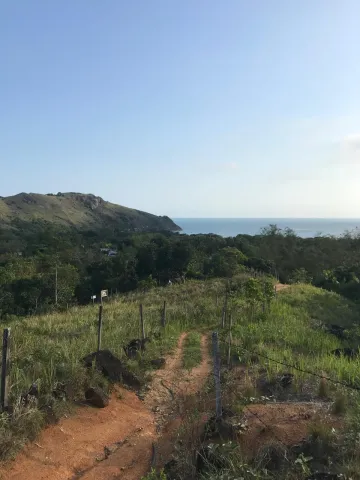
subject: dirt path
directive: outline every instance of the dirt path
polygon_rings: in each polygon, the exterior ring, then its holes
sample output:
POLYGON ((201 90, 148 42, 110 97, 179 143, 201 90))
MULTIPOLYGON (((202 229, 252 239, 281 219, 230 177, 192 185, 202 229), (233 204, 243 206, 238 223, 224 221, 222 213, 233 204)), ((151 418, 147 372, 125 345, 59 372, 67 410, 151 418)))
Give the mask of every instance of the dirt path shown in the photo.
POLYGON ((291 286, 287 284, 283 284, 279 283, 275 285, 276 289, 276 292, 278 292, 284 289, 286 289, 290 287, 291 286))
POLYGON ((166 444, 170 444, 167 438, 173 430, 172 426, 178 421, 178 411, 176 407, 179 396, 194 394, 200 389, 210 371, 207 338, 204 334, 201 341, 202 363, 190 372, 182 370, 183 344, 187 333, 183 333, 173 354, 167 358, 165 369, 155 372, 150 391, 143 402, 133 393, 117 386, 111 397, 110 404, 106 409, 97 409, 85 406, 78 408, 76 415, 63 419, 56 425, 46 428, 35 443, 30 444, 18 455, 14 461, 0 468, 0 478, 8 480, 28 480, 34 478, 38 480, 108 480, 112 479, 139 480, 149 470, 153 456, 155 444, 161 439, 166 444))

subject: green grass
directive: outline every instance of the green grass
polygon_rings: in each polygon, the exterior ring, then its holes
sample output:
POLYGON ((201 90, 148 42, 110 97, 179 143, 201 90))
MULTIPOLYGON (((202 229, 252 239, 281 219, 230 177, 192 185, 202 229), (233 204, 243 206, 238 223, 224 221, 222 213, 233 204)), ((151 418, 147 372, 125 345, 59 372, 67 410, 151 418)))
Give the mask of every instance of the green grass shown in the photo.
POLYGON ((201 335, 197 332, 190 332, 187 336, 185 340, 184 348, 183 353, 183 367, 186 369, 191 369, 200 364, 202 359, 201 350, 201 335))
MULTIPOLYGON (((360 345, 358 326, 360 316, 358 306, 337 294, 306 285, 296 285, 279 293, 277 299, 273 301, 269 312, 264 315, 259 305, 254 315, 249 315, 247 308, 239 308, 233 315, 233 338, 238 347, 239 358, 249 367, 247 373, 252 376, 254 383, 264 372, 268 380, 273 380, 277 374, 288 372, 295 375, 291 391, 293 395, 309 393, 327 403, 331 412, 342 417, 346 433, 338 433, 332 437, 333 446, 328 446, 340 453, 336 461, 341 472, 345 472, 342 462, 350 472, 356 469, 358 452, 357 448, 351 440, 360 434, 359 420, 360 392, 337 385, 329 381, 324 381, 308 372, 329 377, 335 381, 345 382, 360 388, 360 359, 349 360, 335 357, 331 351, 339 347, 360 345), (349 335, 348 340, 340 340, 323 329, 323 324, 336 324, 348 327, 349 335), (254 351, 269 358, 254 356, 254 351)), ((284 476, 278 472, 273 478, 286 478, 299 479, 303 478, 292 465, 284 476)), ((225 332, 222 336, 223 345, 227 344, 225 332)))
POLYGON ((158 229, 174 229, 178 228, 169 217, 160 217, 144 212, 107 202, 92 195, 78 193, 65 193, 59 196, 55 195, 30 194, 20 193, 20 194, 0 199, 0 219, 5 225, 15 219, 27 222, 35 219, 61 225, 74 226, 87 226, 92 225, 98 227, 115 224, 127 232, 130 225, 141 230, 158 229), (94 210, 88 207, 95 204, 94 210))
MULTIPOLYGON (((106 381, 95 371, 88 373, 81 364, 81 358, 97 349, 97 340, 98 306, 89 305, 84 307, 75 307, 66 312, 13 320, 2 327, 11 327, 10 404, 16 406, 16 414, 9 417, 4 413, 0 419, 0 460, 9 457, 29 439, 33 438, 48 419, 42 407, 50 405, 56 417, 60 417, 65 408, 64 402, 56 402, 51 394, 58 381, 67 385, 69 407, 73 400, 83 399, 85 387, 99 385, 106 389, 106 381), (23 415, 19 402, 20 396, 28 391, 32 383, 37 383, 39 388, 39 404, 23 415), (25 420, 33 426, 24 428, 25 420)), ((199 325, 210 326, 219 323, 221 308, 216 306, 216 296, 222 294, 224 287, 222 281, 206 282, 186 282, 186 284, 154 289, 146 293, 135 292, 104 302, 103 315, 102 348, 110 350, 121 359, 127 361, 122 346, 132 339, 140 337, 139 304, 142 303, 146 335, 159 331, 162 336, 148 344, 146 351, 139 360, 128 362, 129 366, 136 374, 144 375, 151 359, 160 357, 170 352, 176 345, 181 332, 190 331, 199 325), (165 299, 167 304, 167 325, 163 330, 160 325, 161 311, 165 299)))
MULTIPOLYGON (((345 341, 341 341, 321 328, 321 324, 326 322, 333 323, 350 327, 359 317, 358 307, 345 299, 336 294, 308 286, 299 285, 282 291, 272 304, 270 312, 265 317, 259 313, 255 318, 249 318, 239 312, 234 316, 234 324, 233 335, 246 350, 263 354, 276 361, 298 366, 300 369, 307 370, 320 374, 324 372, 332 378, 360 386, 360 360, 356 359, 350 362, 344 358, 338 358, 331 354, 332 350, 349 344, 345 341), (328 310, 325 309, 328 301, 328 310)), ((271 374, 286 370, 284 366, 260 359, 271 374)), ((353 336, 350 331, 351 343, 360 343, 355 330, 353 336)), ((246 359, 248 354, 239 348, 239 355, 246 359)), ((296 372, 297 377, 304 378, 309 376, 296 372)))
MULTIPOLYGON (((360 386, 360 361, 334 357, 330 351, 346 344, 320 327, 324 323, 343 325, 349 328, 352 343, 358 342, 357 330, 354 326, 360 317, 358 307, 339 295, 309 286, 297 285, 280 292, 272 303, 269 311, 264 314, 260 304, 254 311, 249 308, 249 299, 239 297, 239 292, 228 303, 232 311, 233 341, 241 359, 248 368, 246 373, 255 385, 256 375, 261 369, 271 378, 283 371, 294 373, 294 385, 300 392, 306 384, 317 395, 321 379, 261 357, 254 360, 253 352, 259 352, 275 360, 339 380, 360 386)), ((57 382, 65 382, 68 388, 70 405, 73 399, 82 398, 86 384, 107 386, 105 380, 94 371, 90 376, 81 365, 81 358, 96 349, 98 306, 74 307, 67 312, 11 321, 11 402, 14 406, 14 415, 1 414, 0 419, 0 458, 9 457, 29 439, 34 438, 46 421, 45 413, 34 404, 25 414, 19 403, 20 395, 28 390, 32 382, 37 382, 40 389, 39 406, 51 404, 57 416, 61 416, 66 406, 53 400, 51 393, 57 382)), ((216 297, 223 298, 224 282, 215 280, 153 289, 146 293, 135 292, 104 303, 102 346, 125 361, 123 347, 129 340, 140 336, 139 317, 139 304, 142 302, 146 333, 161 332, 160 338, 151 342, 142 358, 128 363, 137 374, 144 374, 149 361, 169 353, 176 345, 181 332, 189 332, 184 345, 183 366, 189 370, 201 362, 200 332, 219 331, 223 355, 227 352, 227 327, 223 332, 220 328, 222 301, 216 305, 216 297), (161 310, 165 299, 167 306, 167 324, 164 330, 160 327, 161 310)), ((360 432, 360 395, 355 391, 328 384, 326 393, 330 401, 329 406, 345 422, 349 439, 344 462, 352 465, 351 454, 356 459, 355 440, 360 432)), ((287 478, 303 478, 295 476, 287 478)))

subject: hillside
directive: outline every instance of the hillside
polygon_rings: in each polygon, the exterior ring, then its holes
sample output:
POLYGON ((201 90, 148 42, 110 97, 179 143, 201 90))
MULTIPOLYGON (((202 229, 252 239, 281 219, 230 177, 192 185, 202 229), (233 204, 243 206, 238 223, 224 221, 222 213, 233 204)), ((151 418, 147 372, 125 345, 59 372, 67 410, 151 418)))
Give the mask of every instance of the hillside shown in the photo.
POLYGON ((115 228, 119 231, 129 232, 150 231, 179 231, 180 229, 169 217, 159 216, 114 204, 106 201, 101 198, 91 194, 71 193, 58 193, 57 195, 47 194, 21 193, 14 196, 0 198, 0 221, 2 226, 15 226, 20 222, 47 222, 61 226, 76 227, 82 229, 88 229, 115 228))
POLYGON ((359 359, 337 356, 334 349, 347 347, 353 341, 359 344, 358 328, 354 323, 358 317, 359 307, 339 295, 307 285, 296 285, 280 290, 275 297, 272 289, 267 290, 267 306, 264 311, 262 290, 254 288, 273 281, 243 276, 232 283, 225 311, 227 320, 225 326, 221 325, 224 303, 225 282, 218 280, 205 282, 193 281, 180 285, 114 297, 103 304, 102 348, 111 350, 137 377, 142 386, 130 385, 125 389, 108 381, 94 369, 86 370, 80 360, 97 346, 97 306, 73 307, 66 312, 15 320, 11 324, 12 345, 10 379, 10 403, 15 412, 0 424, 0 460, 6 460, 23 448, 26 441, 37 438, 10 462, 0 465, 0 477, 15 480, 33 478, 81 478, 85 480, 119 478, 131 480, 171 480, 175 478, 194 480, 252 479, 273 480, 358 479, 359 465, 359 392, 359 359), (218 430, 212 429, 216 405, 209 346, 214 329, 218 332, 221 361, 220 385, 223 408, 218 430), (146 334, 153 339, 141 354, 129 360, 122 346, 139 333, 139 303, 143 304, 146 334), (89 385, 108 392, 110 401, 106 407, 97 409, 86 405, 82 396, 89 385), (343 340, 323 328, 335 321, 350 328, 343 340), (36 394, 28 394, 23 405, 17 399, 34 384, 41 386, 36 394), (143 476, 151 465, 160 470, 164 465, 166 473, 143 476), (165 359, 160 369, 151 367, 152 359, 165 359), (166 326, 161 328, 163 302, 166 301, 166 326), (41 428, 49 422, 54 424, 41 432, 41 428), (229 343, 229 327, 233 338, 229 343))

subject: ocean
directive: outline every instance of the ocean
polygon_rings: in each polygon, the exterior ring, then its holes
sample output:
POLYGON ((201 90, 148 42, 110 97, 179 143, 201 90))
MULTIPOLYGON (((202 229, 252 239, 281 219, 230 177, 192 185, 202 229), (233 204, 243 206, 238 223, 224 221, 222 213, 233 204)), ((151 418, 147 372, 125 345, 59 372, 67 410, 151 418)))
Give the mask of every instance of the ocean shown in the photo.
POLYGON ((206 234, 211 233, 226 237, 231 237, 240 234, 245 234, 254 235, 259 234, 261 229, 271 224, 276 224, 278 227, 283 229, 287 227, 293 229, 298 236, 305 238, 313 237, 319 235, 329 235, 340 236, 346 231, 353 231, 360 227, 360 219, 318 219, 312 218, 308 219, 296 218, 289 219, 281 218, 277 219, 263 218, 173 218, 174 222, 182 228, 182 234, 206 234))

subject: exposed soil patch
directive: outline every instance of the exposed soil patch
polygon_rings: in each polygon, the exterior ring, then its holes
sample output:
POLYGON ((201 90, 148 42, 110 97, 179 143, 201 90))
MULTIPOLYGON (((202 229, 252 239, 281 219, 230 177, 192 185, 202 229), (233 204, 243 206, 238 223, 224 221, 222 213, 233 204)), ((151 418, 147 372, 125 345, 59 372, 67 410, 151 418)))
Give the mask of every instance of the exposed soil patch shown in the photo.
POLYGON ((279 442, 288 446, 292 446, 300 443, 308 437, 310 426, 315 424, 321 420, 322 424, 338 429, 341 425, 339 418, 328 413, 328 406, 321 403, 285 403, 263 404, 252 405, 244 408, 244 416, 242 420, 246 425, 246 431, 239 437, 244 451, 249 457, 253 457, 261 446, 267 443, 274 442, 279 442))
MULTIPOLYGON (((115 451, 120 445, 122 451, 129 452, 129 444, 140 436, 148 440, 142 447, 141 454, 144 461, 136 465, 136 473, 134 477, 125 477, 137 479, 145 472, 151 457, 151 439, 155 438, 155 429, 153 416, 133 392, 117 387, 111 397, 109 406, 103 409, 87 407, 80 407, 75 415, 70 418, 64 418, 56 425, 46 428, 41 434, 36 443, 26 446, 16 459, 0 469, 0 476, 5 479, 12 480, 27 480, 33 478, 40 480, 58 480, 108 478, 117 478, 113 475, 122 473, 121 467, 126 466, 125 460, 115 468, 111 468, 111 476, 99 476, 90 469, 95 465, 95 471, 101 466, 100 461, 106 456, 103 448, 115 451)), ((131 462, 129 453, 125 458, 131 462)))
POLYGON ((278 292, 284 289, 286 289, 290 287, 291 286, 287 284, 283 284, 280 283, 276 284, 276 292, 278 292))

